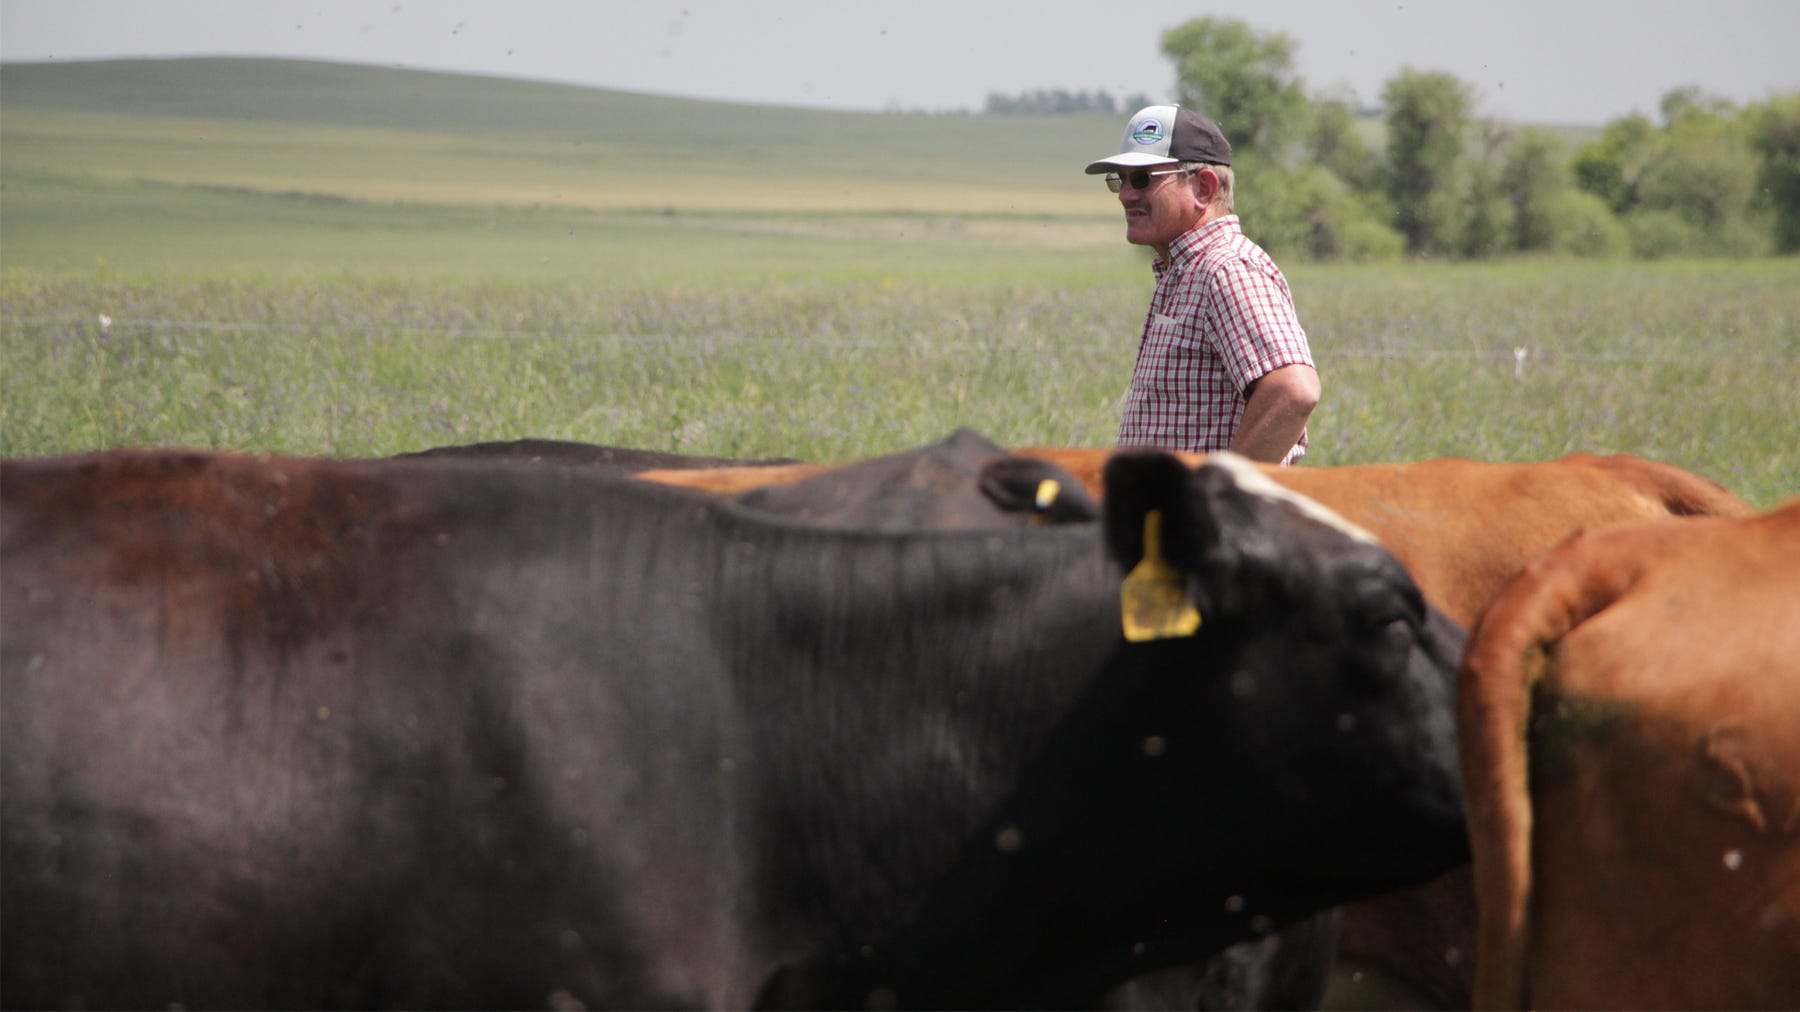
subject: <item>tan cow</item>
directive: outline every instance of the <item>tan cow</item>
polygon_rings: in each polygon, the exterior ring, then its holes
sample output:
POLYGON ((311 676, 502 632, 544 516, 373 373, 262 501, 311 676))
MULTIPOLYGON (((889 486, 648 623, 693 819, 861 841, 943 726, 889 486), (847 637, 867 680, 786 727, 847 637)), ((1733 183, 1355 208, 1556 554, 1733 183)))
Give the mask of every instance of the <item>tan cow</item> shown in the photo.
POLYGON ((1473 635, 1461 675, 1459 717, 1480 923, 1475 1003, 1481 1008, 1800 1008, 1800 498, 1768 514, 1748 519, 1650 522, 1584 533, 1530 566, 1497 596, 1473 635))
MULTIPOLYGON (((1753 507, 1714 482, 1667 464, 1632 456, 1576 454, 1545 462, 1488 463, 1452 457, 1407 463, 1325 467, 1261 467, 1269 478, 1328 506, 1375 535, 1408 568, 1431 604, 1465 627, 1472 625, 1496 592, 1527 563, 1580 530, 1619 522, 1680 516, 1749 516, 1753 507)), ((1372 1007, 1468 1008, 1471 999, 1475 916, 1473 888, 1466 867, 1428 885, 1345 907, 1340 929, 1340 969, 1330 1000, 1343 1004, 1372 1007)), ((643 472, 639 478, 730 493, 802 480, 829 469, 829 464, 643 472)), ((1053 462, 1076 477, 1097 497, 1101 492, 1099 476, 1111 449, 1034 447, 1012 452, 1053 462)), ((1191 467, 1205 455, 1180 454, 1191 467)))

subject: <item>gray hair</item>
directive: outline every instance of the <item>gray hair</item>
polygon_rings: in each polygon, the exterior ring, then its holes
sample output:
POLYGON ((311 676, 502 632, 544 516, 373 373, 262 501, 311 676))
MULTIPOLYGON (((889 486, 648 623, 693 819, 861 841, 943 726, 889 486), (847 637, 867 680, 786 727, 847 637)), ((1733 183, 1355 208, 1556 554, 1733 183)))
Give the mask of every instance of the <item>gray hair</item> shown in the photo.
POLYGON ((1233 171, 1230 166, 1196 161, 1181 162, 1179 168, 1185 172, 1192 174, 1203 168, 1212 170, 1220 183, 1211 204, 1225 214, 1234 214, 1234 180, 1233 171))

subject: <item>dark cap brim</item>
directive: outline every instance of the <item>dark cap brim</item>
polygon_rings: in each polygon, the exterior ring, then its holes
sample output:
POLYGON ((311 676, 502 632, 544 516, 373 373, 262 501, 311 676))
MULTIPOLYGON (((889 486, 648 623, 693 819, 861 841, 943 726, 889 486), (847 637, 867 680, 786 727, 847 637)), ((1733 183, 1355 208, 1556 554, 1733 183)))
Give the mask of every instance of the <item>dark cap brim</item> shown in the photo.
POLYGON ((1142 152, 1128 152, 1115 155, 1089 163, 1085 170, 1086 174, 1099 174, 1120 170, 1169 166, 1179 164, 1178 159, 1142 152))

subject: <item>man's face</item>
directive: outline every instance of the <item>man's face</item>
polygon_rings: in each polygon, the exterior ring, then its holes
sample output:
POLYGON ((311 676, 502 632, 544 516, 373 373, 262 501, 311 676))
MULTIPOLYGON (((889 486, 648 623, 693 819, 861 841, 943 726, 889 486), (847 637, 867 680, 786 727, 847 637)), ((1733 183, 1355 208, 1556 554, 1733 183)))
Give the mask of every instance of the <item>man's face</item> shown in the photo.
POLYGON ((1176 173, 1150 176, 1143 187, 1134 186, 1133 172, 1122 173, 1122 184, 1118 196, 1125 213, 1127 225, 1126 239, 1133 244, 1152 246, 1161 254, 1166 254, 1169 246, 1174 240, 1200 223, 1206 209, 1196 192, 1195 175, 1176 173))

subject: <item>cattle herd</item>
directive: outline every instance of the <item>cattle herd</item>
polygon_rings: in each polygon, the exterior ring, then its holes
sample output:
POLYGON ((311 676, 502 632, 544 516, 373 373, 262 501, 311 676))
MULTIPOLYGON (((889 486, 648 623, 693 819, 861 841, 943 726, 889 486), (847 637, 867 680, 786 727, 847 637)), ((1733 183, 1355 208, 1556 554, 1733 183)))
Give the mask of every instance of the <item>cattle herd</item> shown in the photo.
POLYGON ((0 461, 0 1003, 13 1008, 197 1008, 1800 1007, 1800 498, 1760 513, 1712 481, 1651 460, 1580 455, 1529 465, 1448 460, 1350 467, 1265 468, 1228 455, 1003 447, 963 429, 929 446, 857 462, 735 461, 532 439, 354 460, 147 449, 0 461))

